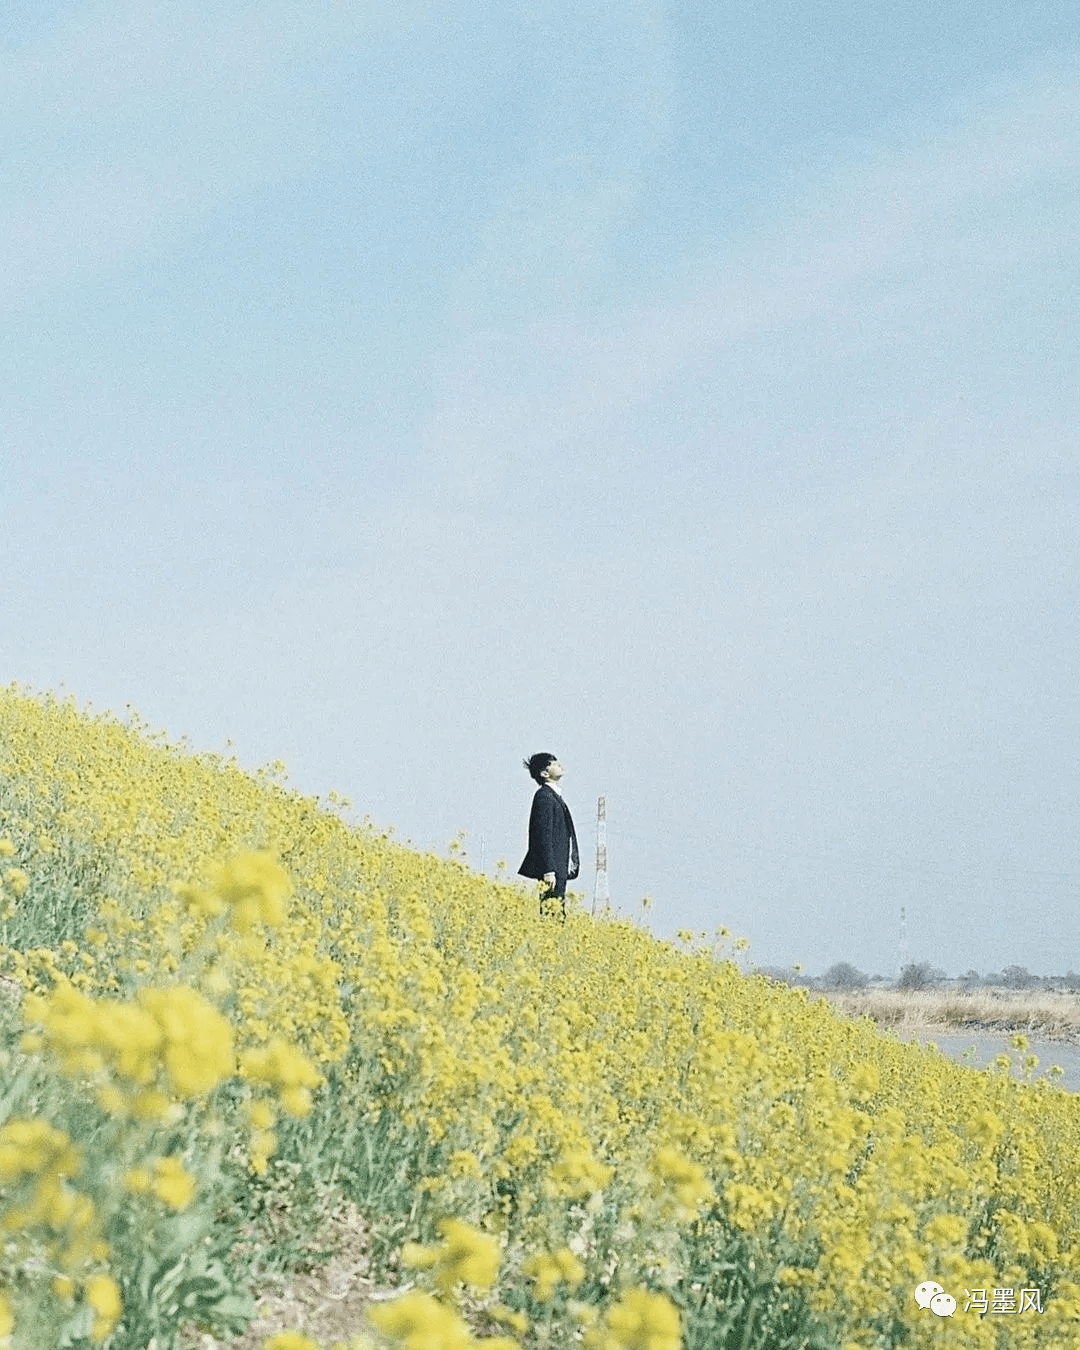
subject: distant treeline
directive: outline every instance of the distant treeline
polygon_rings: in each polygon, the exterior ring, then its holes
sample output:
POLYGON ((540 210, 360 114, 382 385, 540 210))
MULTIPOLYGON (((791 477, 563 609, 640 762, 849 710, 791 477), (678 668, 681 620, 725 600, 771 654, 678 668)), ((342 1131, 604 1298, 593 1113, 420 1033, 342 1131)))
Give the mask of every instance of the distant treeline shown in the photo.
POLYGON ((1080 992, 1080 974, 1070 970, 1064 975, 1041 976, 1030 973, 1025 967, 1010 964, 1000 972, 990 972, 984 976, 972 969, 958 977, 948 977, 945 972, 927 961, 907 964, 898 978, 866 974, 850 963, 841 961, 834 964, 820 976, 810 976, 792 969, 769 966, 756 967, 759 973, 786 984, 821 989, 853 990, 873 986, 918 990, 939 987, 959 989, 1002 988, 1013 990, 1059 990, 1067 992, 1080 992))

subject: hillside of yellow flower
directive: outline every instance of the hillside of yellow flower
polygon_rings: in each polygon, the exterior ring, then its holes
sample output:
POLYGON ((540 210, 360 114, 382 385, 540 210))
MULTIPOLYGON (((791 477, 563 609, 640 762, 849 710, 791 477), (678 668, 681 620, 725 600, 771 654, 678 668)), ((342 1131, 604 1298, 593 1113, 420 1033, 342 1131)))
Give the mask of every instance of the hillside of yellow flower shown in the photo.
POLYGON ((396 844, 387 832, 345 825, 335 808, 284 788, 279 765, 252 776, 218 755, 196 755, 141 726, 11 687, 0 696, 0 973, 23 991, 0 1018, 4 1086, 0 1099, 0 1344, 47 1350, 61 1344, 168 1350, 185 1322, 228 1335, 253 1315, 236 1243, 283 1160, 355 1200, 372 1226, 378 1268, 411 1288, 373 1312, 354 1344, 409 1347, 573 1345, 650 1350, 920 1347, 938 1343, 943 1320, 914 1301, 914 1286, 932 1278, 959 1299, 947 1329, 952 1347, 1080 1345, 1080 1099, 1055 1087, 956 1066, 759 976, 747 977, 706 942, 669 945, 623 920, 594 921, 572 903, 565 925, 540 918, 533 892, 396 844), (998 1316, 963 1310, 965 1290, 1038 1290, 1041 1310, 998 1316))

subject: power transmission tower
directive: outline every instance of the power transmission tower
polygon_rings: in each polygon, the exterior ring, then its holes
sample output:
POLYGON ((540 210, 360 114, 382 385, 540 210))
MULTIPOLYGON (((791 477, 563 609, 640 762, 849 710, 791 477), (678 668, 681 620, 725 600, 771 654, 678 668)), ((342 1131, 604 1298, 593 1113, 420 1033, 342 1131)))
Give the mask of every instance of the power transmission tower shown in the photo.
POLYGON ((598 798, 597 815, 597 836, 596 869, 592 913, 594 917, 599 913, 606 913, 610 911, 607 864, 606 829, 606 798, 602 796, 598 798))
POLYGON ((908 963, 907 931, 906 920, 906 909, 902 905, 900 921, 900 934, 898 958, 898 978, 902 977, 904 970, 908 963))

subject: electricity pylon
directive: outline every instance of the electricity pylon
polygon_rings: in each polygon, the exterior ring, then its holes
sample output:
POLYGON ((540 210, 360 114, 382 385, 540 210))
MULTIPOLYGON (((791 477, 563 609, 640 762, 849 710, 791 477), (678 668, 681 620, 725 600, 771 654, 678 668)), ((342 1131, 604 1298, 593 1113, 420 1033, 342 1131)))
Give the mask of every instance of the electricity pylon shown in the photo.
POLYGON ((606 799, 602 796, 598 798, 597 817, 597 835, 596 868, 592 913, 594 917, 599 913, 606 913, 610 911, 607 865, 606 826, 606 799))
POLYGON ((898 958, 898 978, 902 977, 905 968, 908 963, 907 929, 906 922, 906 909, 902 905, 900 921, 900 934, 898 958))

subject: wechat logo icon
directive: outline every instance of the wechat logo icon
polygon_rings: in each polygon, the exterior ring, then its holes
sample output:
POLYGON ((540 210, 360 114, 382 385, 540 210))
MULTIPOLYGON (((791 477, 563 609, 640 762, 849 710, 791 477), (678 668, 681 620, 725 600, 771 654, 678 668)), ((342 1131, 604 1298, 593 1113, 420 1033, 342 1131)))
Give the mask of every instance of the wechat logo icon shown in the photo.
POLYGON ((956 1308, 956 1301, 952 1296, 946 1293, 941 1285, 934 1281, 925 1281, 916 1287, 914 1294, 916 1301, 921 1309, 928 1309, 939 1317, 952 1317, 956 1308))

